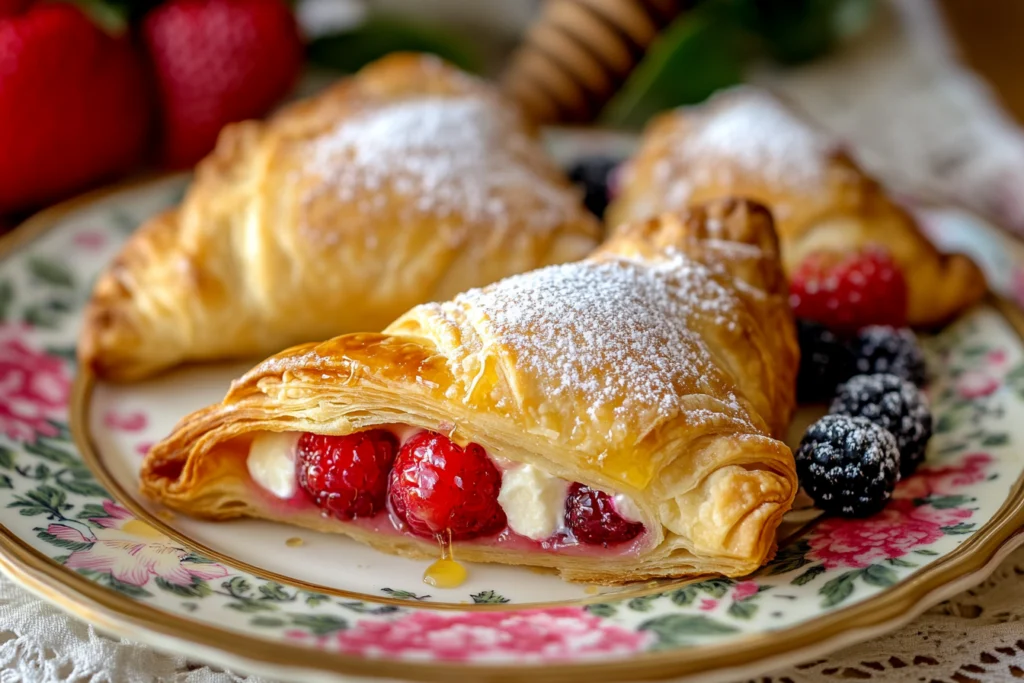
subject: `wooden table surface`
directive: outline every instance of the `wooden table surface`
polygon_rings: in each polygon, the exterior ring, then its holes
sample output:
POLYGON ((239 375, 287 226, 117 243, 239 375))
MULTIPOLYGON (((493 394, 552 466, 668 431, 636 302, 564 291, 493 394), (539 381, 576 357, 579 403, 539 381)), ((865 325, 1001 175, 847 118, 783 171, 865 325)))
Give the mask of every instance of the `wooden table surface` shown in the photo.
POLYGON ((1020 122, 1024 123, 1024 0, 939 0, 952 34, 960 47, 962 56, 969 65, 990 82, 1007 108, 1020 122))

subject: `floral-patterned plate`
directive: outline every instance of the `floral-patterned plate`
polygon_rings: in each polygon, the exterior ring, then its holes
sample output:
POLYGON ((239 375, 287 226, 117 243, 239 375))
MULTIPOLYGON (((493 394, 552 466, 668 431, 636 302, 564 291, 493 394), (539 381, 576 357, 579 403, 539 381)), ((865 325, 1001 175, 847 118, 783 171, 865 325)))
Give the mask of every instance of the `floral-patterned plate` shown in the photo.
MULTIPOLYGON (((750 675, 897 627, 927 606, 980 580, 1023 536, 1016 531, 1024 522, 1024 322, 1014 308, 993 298, 926 342, 936 377, 930 389, 937 424, 926 467, 899 486, 886 511, 868 520, 811 519, 805 510, 792 515, 777 558, 748 578, 654 583, 611 590, 566 584, 551 575, 517 568, 473 566, 466 587, 442 591, 421 584, 423 563, 384 556, 346 540, 261 522, 206 523, 171 515, 134 494, 141 453, 187 411, 219 398, 239 366, 192 368, 128 388, 98 385, 74 369, 74 348, 81 309, 93 279, 139 222, 178 200, 187 179, 175 175, 109 191, 47 211, 0 242, 0 564, 15 580, 65 608, 113 632, 229 666, 294 679, 322 681, 366 677, 558 681, 643 679, 701 675, 703 680, 750 675)), ((972 227, 973 249, 997 283, 1013 286, 1008 251, 972 227)), ((955 221, 933 211, 931 228, 940 237, 966 234, 955 221)))

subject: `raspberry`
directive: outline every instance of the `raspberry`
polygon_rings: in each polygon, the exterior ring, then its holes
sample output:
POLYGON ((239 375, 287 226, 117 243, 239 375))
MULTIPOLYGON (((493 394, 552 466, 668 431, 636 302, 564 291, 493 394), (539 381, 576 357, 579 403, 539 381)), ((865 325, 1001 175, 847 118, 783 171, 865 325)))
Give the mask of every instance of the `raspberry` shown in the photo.
POLYGON ((805 320, 797 320, 798 337, 801 355, 797 384, 798 399, 802 402, 815 402, 828 401, 833 397, 836 387, 854 374, 854 356, 848 346, 831 331, 818 323, 805 320))
POLYGON ((816 321, 837 332, 852 332, 869 325, 905 326, 907 321, 908 294, 906 282, 898 266, 887 253, 878 249, 871 248, 852 254, 844 255, 825 252, 812 254, 791 275, 790 302, 796 316, 816 321))
POLYGON ((837 394, 830 408, 830 413, 865 418, 889 431, 896 439, 900 454, 900 473, 903 478, 910 476, 924 459, 926 446, 932 434, 932 416, 925 397, 913 383, 891 374, 857 375, 838 388, 837 394))
POLYGON ((565 523, 578 541, 590 545, 602 545, 606 547, 631 540, 644 531, 644 524, 626 521, 615 511, 613 500, 607 493, 590 488, 576 481, 570 486, 565 503, 565 523))
POLYGON ((924 355, 914 332, 907 328, 897 329, 887 326, 870 326, 860 331, 853 343, 857 374, 873 374, 886 373, 896 375, 919 386, 924 386, 927 379, 927 370, 924 355))
POLYGON ((392 509, 414 534, 430 538, 449 533, 452 540, 464 540, 496 533, 506 526, 506 517, 498 502, 502 476, 482 447, 473 442, 462 448, 443 435, 431 432, 421 432, 412 438, 401 448, 391 475, 389 493, 392 509))
POLYGON ((899 478, 899 450, 894 436, 885 429, 864 418, 839 415, 827 415, 810 426, 794 456, 800 483, 819 508, 828 512, 850 517, 866 517, 880 511, 889 500, 899 478))
POLYGON ((370 430, 342 436, 322 435, 306 433, 299 439, 296 463, 296 473, 299 484, 321 509, 323 513, 344 520, 371 517, 384 508, 386 501, 388 474, 398 448, 397 438, 390 432, 385 430, 370 430))

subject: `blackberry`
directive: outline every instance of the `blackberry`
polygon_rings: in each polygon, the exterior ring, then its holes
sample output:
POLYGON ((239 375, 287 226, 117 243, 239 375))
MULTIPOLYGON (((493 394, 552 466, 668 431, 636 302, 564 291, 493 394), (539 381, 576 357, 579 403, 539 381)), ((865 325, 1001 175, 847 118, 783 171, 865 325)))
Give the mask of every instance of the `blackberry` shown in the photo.
POLYGON ((889 431, 895 437, 900 453, 900 472, 902 479, 910 476, 924 459, 927 443, 932 434, 932 416, 924 395, 913 383, 891 374, 875 374, 871 375, 858 375, 839 387, 830 409, 831 414, 865 418, 889 431))
POLYGON ((570 180, 582 188, 585 193, 584 201, 586 208, 599 218, 603 218, 605 211, 610 200, 609 189, 609 181, 611 174, 618 165, 619 160, 601 156, 581 158, 571 166, 568 173, 570 180))
POLYGON ((895 437, 885 429, 864 418, 835 415, 827 415, 816 422, 807 430, 795 455, 797 470, 801 485, 817 506, 827 512, 850 517, 866 517, 880 511, 889 499, 899 478, 899 452, 895 437))
POLYGON ((923 386, 928 381, 924 356, 916 336, 910 329, 885 326, 868 326, 860 331, 853 343, 855 357, 856 374, 874 374, 887 373, 896 375, 919 386, 923 386))
POLYGON ((801 357, 797 383, 797 399, 802 402, 822 402, 830 400, 833 396, 837 385, 845 381, 854 374, 854 357, 852 351, 834 333, 818 323, 806 320, 797 320, 797 328, 801 357))

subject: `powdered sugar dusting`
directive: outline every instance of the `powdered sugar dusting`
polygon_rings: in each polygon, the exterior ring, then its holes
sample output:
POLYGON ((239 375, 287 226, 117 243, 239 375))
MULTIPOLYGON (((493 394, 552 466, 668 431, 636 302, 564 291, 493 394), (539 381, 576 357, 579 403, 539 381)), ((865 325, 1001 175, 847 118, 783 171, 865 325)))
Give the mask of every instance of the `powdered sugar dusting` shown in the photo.
POLYGON ((526 218, 527 228, 550 229, 565 221, 578 210, 578 199, 570 188, 556 186, 535 171, 539 151, 536 143, 523 133, 513 115, 488 98, 463 96, 452 97, 428 96, 391 103, 368 110, 339 124, 330 132, 312 142, 312 168, 332 186, 343 201, 361 201, 360 209, 369 213, 386 208, 385 193, 416 200, 405 206, 405 211, 442 217, 459 215, 463 221, 501 228, 510 224, 510 197, 521 202, 517 216, 526 218))
POLYGON ((669 184, 669 192, 676 205, 686 201, 693 183, 728 182, 730 178, 717 178, 718 174, 728 174, 731 168, 743 173, 757 174, 769 183, 789 187, 815 186, 823 183, 829 155, 835 148, 834 141, 794 115, 788 108, 768 94, 746 89, 719 95, 706 105, 684 113, 693 124, 677 133, 677 139, 670 142, 674 158, 655 170, 655 181, 669 184))
MULTIPOLYGON (((707 267, 680 254, 656 264, 621 258, 554 266, 504 280, 483 290, 472 290, 455 298, 457 308, 466 303, 497 342, 511 348, 517 368, 542 384, 545 396, 572 396, 582 400, 593 421, 626 415, 670 416, 680 413, 686 395, 696 391, 727 395, 727 402, 738 407, 736 399, 709 369, 714 366, 703 338, 690 327, 713 325, 729 330, 737 330, 739 302, 733 293, 718 280, 707 267)), ((709 416, 690 412, 690 418, 698 422, 709 416)))

